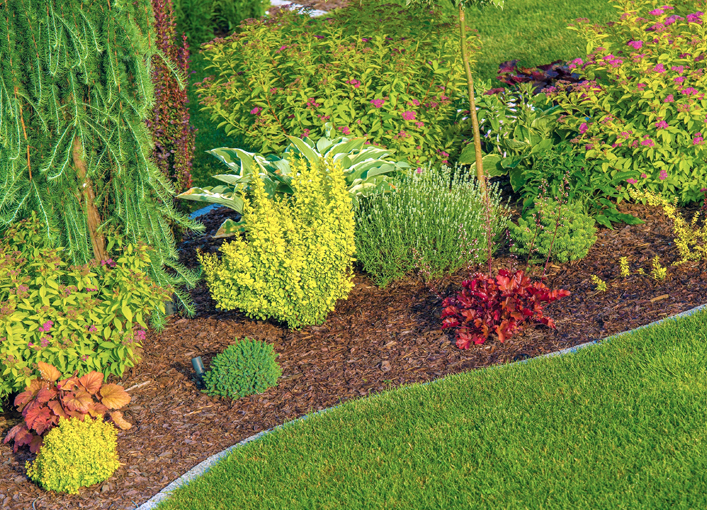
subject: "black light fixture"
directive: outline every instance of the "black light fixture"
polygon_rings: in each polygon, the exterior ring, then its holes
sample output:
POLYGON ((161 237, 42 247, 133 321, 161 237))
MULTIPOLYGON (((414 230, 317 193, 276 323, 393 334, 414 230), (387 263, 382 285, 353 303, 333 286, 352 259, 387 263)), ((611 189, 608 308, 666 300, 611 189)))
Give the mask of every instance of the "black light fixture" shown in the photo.
POLYGON ((197 388, 204 388, 203 376, 205 371, 204 366, 202 360, 200 356, 191 359, 192 365, 196 374, 196 378, 197 388))

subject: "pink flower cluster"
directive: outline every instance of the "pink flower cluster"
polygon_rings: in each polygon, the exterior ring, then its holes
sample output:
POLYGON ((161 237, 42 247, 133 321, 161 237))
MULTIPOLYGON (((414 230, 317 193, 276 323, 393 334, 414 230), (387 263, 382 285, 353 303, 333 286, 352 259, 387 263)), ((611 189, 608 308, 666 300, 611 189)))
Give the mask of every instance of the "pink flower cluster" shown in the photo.
POLYGON ((402 116, 404 120, 415 120, 416 114, 415 112, 410 111, 406 111, 402 113, 402 116))
POLYGON ((376 108, 379 109, 384 105, 385 101, 384 99, 374 99, 369 102, 376 108))
POLYGON ((355 79, 351 79, 345 82, 345 83, 353 85, 354 88, 359 88, 361 84, 361 82, 355 79))
POLYGON ((250 114, 255 115, 259 115, 259 113, 264 109, 260 107, 256 107, 250 111, 250 114))

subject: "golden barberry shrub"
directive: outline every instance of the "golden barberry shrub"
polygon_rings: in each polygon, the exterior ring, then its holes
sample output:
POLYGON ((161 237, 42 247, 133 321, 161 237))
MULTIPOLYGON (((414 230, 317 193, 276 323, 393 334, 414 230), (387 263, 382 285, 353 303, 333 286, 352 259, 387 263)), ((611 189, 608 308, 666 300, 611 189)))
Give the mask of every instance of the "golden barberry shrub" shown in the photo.
POLYGON ((224 310, 240 309, 249 317, 263 320, 271 318, 287 323, 289 328, 295 329, 308 325, 321 324, 339 299, 345 299, 354 285, 352 264, 355 260, 354 221, 351 201, 341 165, 328 157, 311 166, 303 159, 294 159, 292 167, 292 200, 267 198, 262 180, 254 178, 254 192, 252 200, 244 200, 244 217, 248 225, 244 237, 222 245, 220 262, 215 254, 197 254, 202 265, 209 290, 218 307, 224 310))

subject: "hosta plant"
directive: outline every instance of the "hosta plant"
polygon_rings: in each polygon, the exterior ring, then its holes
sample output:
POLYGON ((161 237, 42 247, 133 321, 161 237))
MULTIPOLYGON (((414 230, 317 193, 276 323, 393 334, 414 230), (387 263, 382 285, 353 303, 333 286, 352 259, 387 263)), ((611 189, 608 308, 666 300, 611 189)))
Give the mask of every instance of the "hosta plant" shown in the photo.
MULTIPOLYGON (((347 188, 352 198, 390 191, 394 188, 389 181, 390 177, 404 172, 410 167, 406 162, 389 160, 392 151, 366 144, 366 138, 351 138, 342 136, 332 139, 324 137, 315 142, 306 136, 302 139, 289 136, 290 144, 285 150, 281 157, 273 155, 265 156, 238 149, 220 148, 207 151, 227 165, 235 173, 217 175, 213 177, 229 185, 212 187, 193 188, 177 196, 183 199, 224 205, 242 214, 245 196, 252 200, 254 188, 252 182, 256 172, 262 181, 268 198, 282 197, 291 198, 293 194, 291 161, 295 158, 304 158, 310 165, 319 164, 325 157, 341 163, 347 188)), ((228 219, 221 225, 214 238, 230 237, 246 230, 246 219, 242 218, 238 222, 228 219)), ((328 125, 327 136, 331 136, 332 126, 328 125)))
POLYGON ((104 375, 97 372, 91 372, 81 377, 74 376, 60 381, 61 373, 50 364, 38 362, 41 377, 31 381, 26 390, 15 397, 14 405, 22 413, 24 420, 10 430, 4 440, 5 444, 14 440, 14 451, 25 445, 29 445, 31 453, 35 453, 41 448, 45 434, 60 423, 61 419, 74 418, 82 420, 87 416, 103 420, 108 413, 111 422, 124 431, 133 426, 124 419, 119 409, 130 403, 130 396, 121 386, 114 384, 103 384, 104 375))
MULTIPOLYGON (((568 90, 559 90, 551 97, 569 114, 562 127, 574 136, 573 142, 585 149, 586 158, 599 161, 598 169, 611 176, 628 171, 633 172, 626 182, 653 193, 663 193, 667 198, 677 197, 681 205, 700 199, 700 190, 707 181, 707 146, 704 139, 707 134, 707 72, 707 25, 695 2, 678 2, 673 6, 650 0, 620 0, 616 2, 622 11, 620 18, 608 29, 582 22, 577 28, 588 41, 586 58, 574 61, 578 73, 591 80, 568 90)), ((624 198, 629 198, 624 185, 621 191, 624 198)))
POLYGON ((458 295, 447 297, 442 304, 444 308, 441 316, 443 328, 456 328, 456 345, 461 349, 468 349, 471 344, 483 344, 494 332, 502 343, 514 334, 521 331, 530 319, 555 329, 554 320, 543 315, 541 302, 549 303, 571 294, 566 290, 550 290, 543 283, 537 282, 531 283, 530 279, 521 271, 516 271, 514 275, 504 269, 500 269, 495 277, 477 272, 472 280, 467 280, 462 283, 464 289, 458 295))

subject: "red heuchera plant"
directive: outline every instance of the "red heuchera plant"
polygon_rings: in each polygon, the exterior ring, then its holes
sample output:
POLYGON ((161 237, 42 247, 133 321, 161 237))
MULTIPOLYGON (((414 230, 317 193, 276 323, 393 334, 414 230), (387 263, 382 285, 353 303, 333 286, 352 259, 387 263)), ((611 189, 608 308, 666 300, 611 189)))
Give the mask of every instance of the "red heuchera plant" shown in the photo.
MULTIPOLYGON (((114 384, 103 385, 103 374, 93 371, 79 378, 75 375, 56 383, 61 374, 54 366, 43 362, 37 362, 42 377, 31 381, 26 390, 15 398, 14 404, 24 417, 24 421, 11 429, 4 440, 5 444, 14 439, 14 452, 22 446, 29 445, 31 453, 36 453, 43 445, 43 436, 57 424, 61 418, 79 417, 82 421, 87 414, 94 418, 103 417, 110 410, 118 409, 130 402, 130 396, 121 386, 114 384)), ((123 419, 122 412, 112 411, 109 416, 113 423, 122 430, 128 430, 132 425, 123 419)))
POLYGON ((442 315, 443 323, 442 328, 459 328, 456 335, 456 345, 461 349, 468 349, 471 343, 483 344, 494 331, 501 342, 523 329, 527 321, 531 319, 544 324, 554 329, 555 325, 552 319, 543 316, 541 302, 552 302, 571 293, 565 289, 552 291, 540 282, 531 283, 529 278, 520 270, 513 275, 505 269, 500 269, 496 278, 480 273, 476 273, 473 280, 467 280, 462 283, 464 290, 455 297, 451 296, 445 299, 442 304, 444 308, 442 315))

